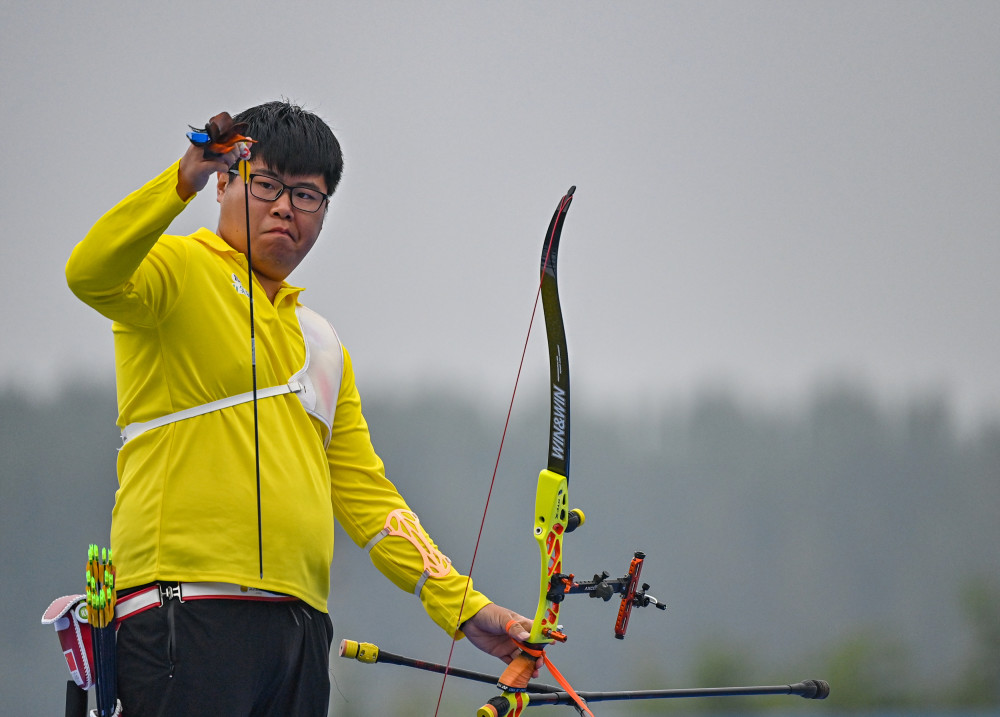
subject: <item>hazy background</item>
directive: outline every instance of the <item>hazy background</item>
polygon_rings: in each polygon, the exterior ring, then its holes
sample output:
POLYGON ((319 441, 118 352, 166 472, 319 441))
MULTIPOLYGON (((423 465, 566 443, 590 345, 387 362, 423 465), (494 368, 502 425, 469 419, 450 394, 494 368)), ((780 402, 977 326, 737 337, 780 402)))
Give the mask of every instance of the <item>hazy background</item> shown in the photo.
MULTIPOLYGON (((319 243, 293 281, 309 288, 303 300, 332 319, 354 358, 375 433, 406 405, 425 405, 446 386, 459 412, 477 410, 489 445, 498 441, 534 294, 541 237, 556 202, 571 183, 579 187, 564 233, 560 279, 578 409, 599 422, 591 437, 626 432, 612 465, 634 460, 618 479, 625 494, 614 517, 593 520, 588 533, 618 561, 643 544, 643 525, 629 522, 629 505, 662 488, 662 523, 683 522, 671 502, 696 483, 709 501, 732 496, 746 458, 734 433, 681 432, 707 442, 706 454, 731 450, 730 470, 710 474, 675 468, 692 448, 670 444, 712 395, 757 429, 777 420, 788 437, 807 429, 820 398, 842 391, 904 447, 908 416, 930 412, 950 455, 983 456, 973 480, 935 453, 924 492, 925 520, 908 523, 917 546, 937 545, 932 509, 950 494, 979 495, 978 511, 992 507, 1000 471, 990 459, 1000 407, 1000 339, 995 328, 1000 289, 995 273, 1000 255, 1000 5, 994 2, 244 3, 4 3, 0 7, 0 119, 6 160, 0 195, 7 237, 0 247, 0 266, 11 304, 1 320, 0 387, 5 388, 3 503, 26 532, 4 534, 4 549, 46 546, 52 574, 80 572, 72 549, 45 543, 60 480, 105 474, 94 505, 111 506, 114 448, 111 334, 106 321, 71 297, 62 273, 69 251, 101 213, 183 153, 187 125, 283 95, 326 117, 344 146, 348 166, 319 243), (67 386, 79 387, 103 436, 84 443, 74 423, 55 428, 56 396, 67 386), (18 414, 38 410, 34 433, 65 452, 60 475, 36 475, 41 448, 23 438, 18 414), (30 500, 14 490, 28 482, 40 492, 30 500)), ((977 502, 963 499, 936 519, 971 527, 956 549, 997 578, 996 533, 964 512, 977 502)), ((493 456, 467 461, 469 493, 443 511, 442 523, 476 524, 493 456)), ((448 431, 420 440, 389 428, 382 452, 413 442, 390 467, 409 475, 423 454, 457 451, 448 431)), ((513 448, 526 469, 499 485, 503 502, 526 502, 545 451, 542 437, 513 448)), ((544 402, 545 348, 539 329, 527 356, 524 417, 544 402)), ((578 434, 574 450, 575 494, 608 477, 588 470, 597 445, 578 434)), ((663 623, 662 649, 676 651, 671 628, 711 624, 712 616, 673 610, 642 619, 663 623)), ((741 501, 715 514, 749 525, 776 519, 772 503, 741 501)), ((177 233, 215 224, 216 205, 208 192, 176 221, 177 233)), ((689 544, 672 540, 657 552, 704 565, 718 556, 702 539, 689 544)), ((75 516, 61 506, 64 522, 80 522, 79 552, 106 527, 107 514, 75 516)), ((839 538, 852 534, 858 506, 832 501, 812 506, 817 513, 839 509, 839 538)), ((882 600, 941 584, 913 563, 907 587, 886 588, 882 600)), ((955 635, 963 574, 955 568, 952 590, 939 605, 955 635)), ((801 481, 837 493, 839 472, 819 472, 801 481)), ((650 577, 671 604, 667 566, 649 563, 650 577)), ((861 558, 854 550, 830 548, 843 562, 840 583, 861 558)), ((780 541, 758 544, 761 560, 801 534, 792 528, 780 541)), ((884 618, 876 584, 864 601, 872 621, 884 618)), ((369 570, 357 590, 384 592, 389 586, 369 570)), ((727 617, 767 633, 767 614, 727 617)), ((520 597, 489 582, 488 592, 513 605, 520 597)), ((507 523, 497 539, 512 545, 520 528, 507 523)), ((362 610, 356 619, 377 626, 382 617, 362 610)), ((578 571, 623 568, 601 560, 578 571)), ((765 454, 792 447, 764 439, 765 454)), ((717 589, 736 594, 740 586, 722 580, 717 589)), ((372 604, 350 591, 342 602, 372 604)), ((436 492, 417 484, 407 495, 436 492)))

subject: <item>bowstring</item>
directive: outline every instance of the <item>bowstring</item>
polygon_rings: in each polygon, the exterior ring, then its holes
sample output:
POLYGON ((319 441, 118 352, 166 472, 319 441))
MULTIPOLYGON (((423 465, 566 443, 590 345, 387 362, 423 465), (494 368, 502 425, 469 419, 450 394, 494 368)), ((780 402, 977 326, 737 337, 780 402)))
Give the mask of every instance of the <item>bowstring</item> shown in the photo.
MULTIPOLYGON (((521 355, 497 455, 471 561, 469 566, 466 584, 463 595, 456 632, 463 622, 464 609, 472 580, 472 576, 497 475, 500 461, 524 364, 532 330, 545 277, 545 268, 548 264, 553 245, 552 238, 558 229, 558 219, 553 225, 553 234, 549 238, 549 245, 542 266, 541 274, 521 355)), ((434 717, 438 716, 457 638, 453 633, 435 710, 434 717)), ((565 197, 559 208, 560 215, 565 209, 565 197)))

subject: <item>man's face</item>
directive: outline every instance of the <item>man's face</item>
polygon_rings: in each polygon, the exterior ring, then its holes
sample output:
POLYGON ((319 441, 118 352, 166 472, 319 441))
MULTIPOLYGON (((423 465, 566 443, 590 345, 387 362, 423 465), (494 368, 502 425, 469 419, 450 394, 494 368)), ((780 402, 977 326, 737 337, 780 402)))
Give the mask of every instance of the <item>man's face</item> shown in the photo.
MULTIPOLYGON (((286 188, 275 201, 265 201, 251 195, 249 199, 249 218, 253 269, 263 283, 279 284, 293 271, 312 248, 320 232, 329 205, 326 201, 318 211, 311 213, 300 210, 292 205, 290 191, 286 188)), ((219 174, 217 189, 217 199, 220 204, 218 234, 230 246, 245 254, 247 224, 244 186, 241 176, 219 174)), ((251 174, 266 175, 283 183, 288 187, 307 187, 326 194, 326 182, 322 175, 283 175, 263 165, 256 165, 251 161, 251 174)))

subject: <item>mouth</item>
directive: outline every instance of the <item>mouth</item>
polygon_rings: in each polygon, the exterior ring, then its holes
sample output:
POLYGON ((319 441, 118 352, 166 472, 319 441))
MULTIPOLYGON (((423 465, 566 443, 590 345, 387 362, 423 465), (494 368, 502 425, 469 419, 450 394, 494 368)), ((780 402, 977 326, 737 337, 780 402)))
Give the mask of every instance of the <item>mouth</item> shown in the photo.
POLYGON ((282 236, 292 241, 295 241, 295 238, 289 230, 281 227, 277 227, 269 229, 262 232, 262 234, 266 234, 277 235, 282 236))

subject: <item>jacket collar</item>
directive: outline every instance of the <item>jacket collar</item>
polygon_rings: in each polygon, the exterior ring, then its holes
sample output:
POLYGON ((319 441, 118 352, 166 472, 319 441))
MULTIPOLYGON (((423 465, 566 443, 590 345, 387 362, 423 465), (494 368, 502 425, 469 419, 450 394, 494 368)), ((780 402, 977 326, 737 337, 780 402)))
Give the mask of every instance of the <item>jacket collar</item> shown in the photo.
MULTIPOLYGON (((193 234, 192 238, 217 254, 230 256, 238 263, 246 269, 247 263, 245 255, 232 247, 212 230, 202 227, 193 234)), ((296 297, 300 293, 306 289, 291 285, 283 281, 276 297, 276 302, 285 296, 290 294, 296 297)))

